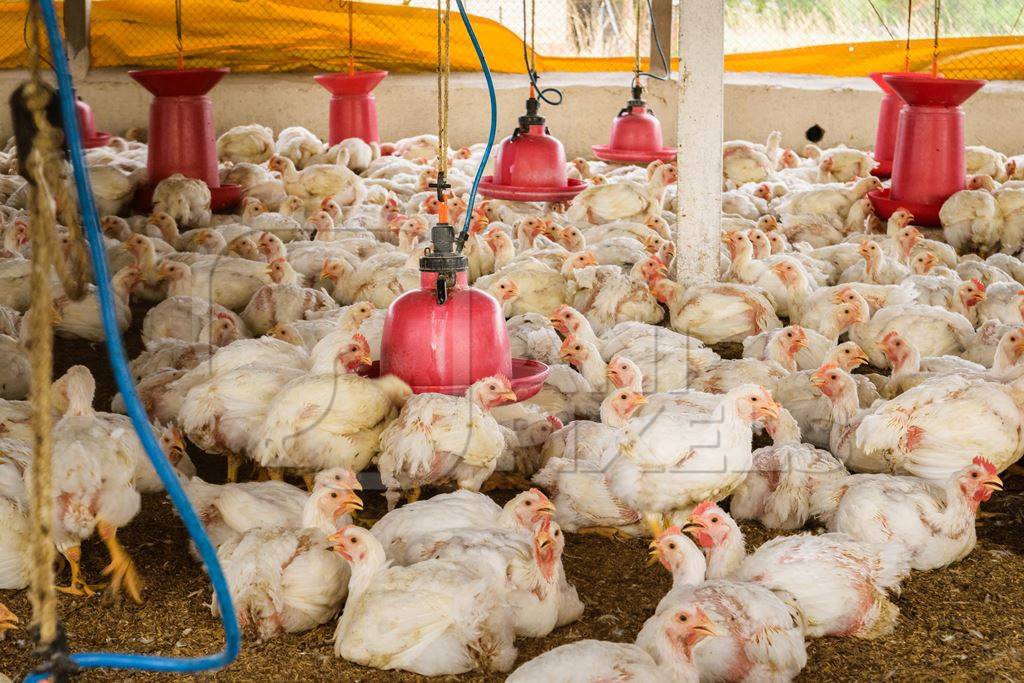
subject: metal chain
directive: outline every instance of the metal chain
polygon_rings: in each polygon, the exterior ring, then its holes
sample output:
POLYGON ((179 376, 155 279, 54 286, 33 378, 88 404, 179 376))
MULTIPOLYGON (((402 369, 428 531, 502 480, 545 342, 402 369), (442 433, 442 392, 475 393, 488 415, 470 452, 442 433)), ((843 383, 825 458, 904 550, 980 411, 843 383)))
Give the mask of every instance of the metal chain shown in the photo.
POLYGON ((935 0, 934 7, 934 29, 933 46, 931 72, 933 77, 937 77, 938 65, 939 37, 940 25, 941 0, 935 0))

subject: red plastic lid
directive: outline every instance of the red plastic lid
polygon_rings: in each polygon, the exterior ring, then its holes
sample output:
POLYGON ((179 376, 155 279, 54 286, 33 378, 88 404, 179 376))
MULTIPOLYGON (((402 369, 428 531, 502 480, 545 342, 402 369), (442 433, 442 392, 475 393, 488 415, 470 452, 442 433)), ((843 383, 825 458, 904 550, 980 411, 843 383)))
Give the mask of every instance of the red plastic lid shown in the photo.
POLYGON ((988 81, 972 79, 950 79, 923 74, 909 73, 883 74, 884 79, 901 98, 910 105, 927 106, 944 106, 951 107, 960 105, 986 84, 988 81))
POLYGON ((867 193, 876 214, 886 220, 901 207, 910 211, 914 217, 914 224, 929 227, 941 227, 939 212, 943 203, 935 204, 923 204, 911 202, 893 200, 890 196, 890 188, 885 188, 875 191, 867 193))
POLYGON ((651 151, 625 150, 615 149, 607 145, 592 145, 592 151, 597 158, 606 161, 616 163, 650 163, 657 160, 669 162, 677 157, 677 148, 663 148, 659 150, 651 151))
POLYGON ((385 70, 374 70, 370 71, 340 72, 315 75, 314 80, 334 95, 364 95, 369 93, 390 73, 385 70))
MULTIPOLYGON (((513 358, 511 383, 517 397, 517 401, 523 401, 537 394, 543 386, 550 372, 548 366, 543 363, 533 360, 517 358, 513 358)), ((433 386, 425 385, 411 387, 414 393, 437 393, 451 395, 463 396, 468 389, 468 385, 433 386)), ((380 370, 380 361, 374 361, 372 366, 360 368, 357 372, 360 376, 371 378, 379 377, 380 370)))
POLYGON ((131 70, 127 73, 141 85, 154 95, 168 97, 205 95, 231 70, 225 66, 220 68, 177 69, 131 70))
POLYGON ((493 182, 493 176, 484 176, 478 188, 479 194, 489 198, 514 201, 535 202, 557 202, 571 200, 588 186, 582 180, 569 178, 567 186, 546 188, 542 187, 529 187, 497 184, 493 182))

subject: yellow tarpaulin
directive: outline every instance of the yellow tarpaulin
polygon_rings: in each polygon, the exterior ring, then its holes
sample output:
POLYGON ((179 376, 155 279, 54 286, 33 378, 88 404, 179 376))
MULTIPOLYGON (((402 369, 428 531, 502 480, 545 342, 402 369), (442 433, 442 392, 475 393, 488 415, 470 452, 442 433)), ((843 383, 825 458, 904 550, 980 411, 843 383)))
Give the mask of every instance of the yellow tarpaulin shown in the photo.
MULTIPOLYGON (((347 62, 348 24, 347 5, 337 0, 183 0, 185 62, 187 66, 227 66, 237 72, 329 71, 342 69, 347 62)), ((172 0, 93 0, 92 7, 91 61, 93 67, 174 67, 177 63, 177 43, 172 0)), ((382 68, 395 72, 432 70, 435 64, 436 16, 432 9, 353 2, 354 59, 358 68, 382 68)), ((726 55, 726 70, 864 76, 870 72, 900 70, 904 62, 904 44, 898 41, 827 45, 766 52, 726 55)), ((942 39, 939 52, 939 69, 948 77, 1024 79, 1024 38, 1007 36, 942 39)), ((492 69, 497 72, 522 72, 522 44, 516 34, 496 21, 476 16, 473 23, 492 69)), ((22 2, 0 2, 0 68, 22 68, 28 59, 21 36, 26 5, 22 2)), ((542 71, 628 71, 633 67, 631 58, 586 58, 537 55, 537 68, 542 71)), ((453 16, 451 61, 453 70, 478 70, 476 55, 458 18, 453 16)), ((911 70, 928 71, 932 52, 930 40, 916 40, 911 43, 911 70)))

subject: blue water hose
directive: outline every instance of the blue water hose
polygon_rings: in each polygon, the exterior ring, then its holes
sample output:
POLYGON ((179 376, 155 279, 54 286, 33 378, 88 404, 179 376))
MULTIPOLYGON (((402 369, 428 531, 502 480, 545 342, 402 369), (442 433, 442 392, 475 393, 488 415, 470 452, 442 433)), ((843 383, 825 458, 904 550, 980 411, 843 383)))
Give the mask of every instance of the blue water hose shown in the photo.
MULTIPOLYGON (((103 241, 83 154, 72 79, 69 72, 58 20, 52 0, 39 0, 53 58, 53 66, 58 81, 60 105, 73 169, 76 188, 97 287, 106 346, 117 385, 124 399, 128 414, 143 446, 199 553, 213 586, 225 635, 225 648, 216 654, 192 658, 184 658, 99 652, 73 654, 70 658, 80 668, 97 668, 104 667, 152 671, 186 673, 220 669, 232 663, 240 650, 241 636, 226 580, 216 555, 216 551, 169 462, 161 450, 135 389, 119 331, 103 241)), ((25 681, 45 681, 46 673, 33 673, 25 681)))
POLYGON ((464 226, 458 238, 458 245, 463 245, 468 236, 473 216, 473 209, 478 188, 481 181, 492 150, 497 128, 497 108, 496 95, 492 76, 483 51, 476 36, 462 0, 456 0, 460 15, 475 50, 487 84, 490 104, 490 124, 488 137, 484 152, 474 178, 468 201, 464 226))

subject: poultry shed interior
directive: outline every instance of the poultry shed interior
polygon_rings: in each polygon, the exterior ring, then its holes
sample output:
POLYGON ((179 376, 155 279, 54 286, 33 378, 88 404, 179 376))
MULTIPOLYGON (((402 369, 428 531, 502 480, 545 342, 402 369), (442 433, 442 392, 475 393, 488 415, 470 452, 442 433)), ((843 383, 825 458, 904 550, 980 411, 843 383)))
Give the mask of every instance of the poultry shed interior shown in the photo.
MULTIPOLYGON (((836 44, 759 53, 733 49, 739 24, 803 6, 799 1, 631 0, 608 4, 622 49, 564 57, 542 32, 551 1, 346 3, 319 13, 312 0, 258 0, 236 11, 308 24, 284 46, 231 35, 196 2, 33 0, 0 17, 26 47, 0 47, 0 85, 10 93, 0 164, 0 681, 164 680, 205 671, 219 680, 594 682, 1024 680, 1024 467, 1024 135, 1007 114, 1024 101, 1019 64, 970 70, 970 55, 996 43, 1012 58, 1021 42, 961 28, 980 5, 934 0, 853 0, 891 40, 836 44), (334 42, 329 73, 293 61, 325 34, 334 42), (389 17, 405 17, 413 51, 380 38, 389 17), (164 48, 141 45, 127 27, 149 23, 164 48), (850 60, 807 73, 807 54, 850 60)), ((562 12, 579 12, 579 0, 559 0, 562 12)))

